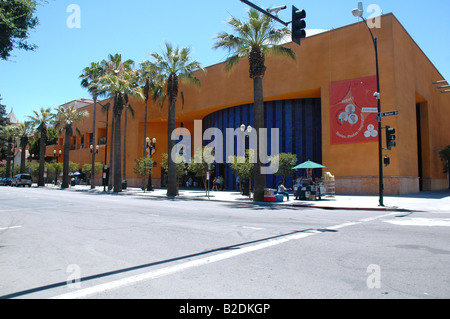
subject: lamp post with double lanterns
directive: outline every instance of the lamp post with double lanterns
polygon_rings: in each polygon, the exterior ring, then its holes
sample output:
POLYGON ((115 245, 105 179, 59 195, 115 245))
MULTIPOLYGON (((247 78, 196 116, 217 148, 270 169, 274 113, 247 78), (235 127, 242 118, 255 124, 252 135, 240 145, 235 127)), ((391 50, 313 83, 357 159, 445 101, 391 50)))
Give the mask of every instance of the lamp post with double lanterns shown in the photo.
MULTIPOLYGON (((62 152, 60 149, 58 153, 57 150, 54 150, 53 152, 53 156, 56 161, 57 162, 58 162, 58 158, 62 156, 62 152)), ((34 158, 34 154, 32 154, 33 159, 34 158)))
MULTIPOLYGON (((148 137, 146 137, 146 147, 148 151, 148 156, 151 158, 152 155, 154 150, 156 150, 156 142, 157 142, 156 138, 151 139, 148 137)), ((152 178, 152 167, 150 167, 149 170, 149 174, 147 186, 147 191, 153 191, 152 178)))

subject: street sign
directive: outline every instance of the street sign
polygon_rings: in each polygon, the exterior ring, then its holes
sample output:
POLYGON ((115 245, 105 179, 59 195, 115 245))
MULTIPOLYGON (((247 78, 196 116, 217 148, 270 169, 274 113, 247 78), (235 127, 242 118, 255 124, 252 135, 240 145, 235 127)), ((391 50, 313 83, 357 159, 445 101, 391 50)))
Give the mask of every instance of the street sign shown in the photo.
POLYGON ((400 113, 397 111, 392 111, 390 112, 384 112, 380 113, 380 117, 382 118, 385 117, 396 116, 400 113))

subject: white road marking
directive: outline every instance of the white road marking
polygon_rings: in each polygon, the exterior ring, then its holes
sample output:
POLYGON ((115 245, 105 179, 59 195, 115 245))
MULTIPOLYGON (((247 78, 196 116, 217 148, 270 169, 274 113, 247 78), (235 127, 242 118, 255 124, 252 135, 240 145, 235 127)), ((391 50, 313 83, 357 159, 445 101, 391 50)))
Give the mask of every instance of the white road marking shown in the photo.
POLYGON ((450 227, 450 219, 434 218, 410 218, 408 219, 388 220, 384 220, 384 222, 396 225, 405 226, 412 226, 433 227, 450 227))
MULTIPOLYGON (((275 246, 295 240, 303 239, 324 232, 317 230, 312 230, 306 232, 296 233, 278 238, 270 239, 261 243, 248 246, 244 246, 240 248, 211 256, 190 261, 137 275, 112 281, 106 283, 56 296, 50 299, 72 299, 85 298, 89 296, 120 288, 126 286, 140 282, 162 277, 189 269, 206 265, 241 255, 267 248, 275 246)), ((335 230, 360 224, 365 221, 361 220, 356 222, 349 222, 329 227, 327 229, 335 230)), ((389 214, 376 217, 373 217, 369 220, 365 218, 366 222, 371 221, 389 216, 394 214, 389 214)))
POLYGON ((249 226, 233 225, 233 227, 237 227, 245 229, 254 230, 264 230, 264 228, 253 227, 249 226))
POLYGON ((22 226, 12 226, 10 227, 0 228, 0 230, 7 230, 11 229, 22 228, 22 226))

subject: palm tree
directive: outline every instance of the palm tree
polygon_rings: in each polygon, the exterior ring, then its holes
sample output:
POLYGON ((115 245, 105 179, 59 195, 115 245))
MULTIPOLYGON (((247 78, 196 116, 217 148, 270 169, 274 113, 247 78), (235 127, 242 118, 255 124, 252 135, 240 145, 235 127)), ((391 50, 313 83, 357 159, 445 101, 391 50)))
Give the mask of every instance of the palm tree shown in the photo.
POLYGON ((74 104, 70 105, 72 106, 66 107, 61 106, 56 108, 57 113, 56 116, 56 122, 55 126, 59 129, 60 132, 64 130, 65 132, 64 143, 63 166, 63 180, 61 186, 64 189, 69 187, 69 160, 70 144, 70 140, 73 134, 73 124, 82 122, 83 118, 89 116, 89 113, 86 111, 77 111, 74 104))
MULTIPOLYGON (((162 75, 158 73, 154 64, 148 61, 144 61, 140 63, 141 67, 139 70, 139 74, 141 85, 143 86, 143 90, 145 105, 144 130, 143 153, 143 160, 146 156, 147 142, 146 140, 147 136, 148 105, 148 101, 152 95, 154 103, 159 99, 162 107, 165 97, 163 90, 163 80, 162 75)), ((142 189, 145 190, 145 180, 146 172, 144 172, 142 179, 142 189)), ((148 191, 152 190, 151 181, 147 186, 148 191)), ((151 179, 151 168, 150 173, 149 182, 151 179)))
POLYGON ((6 178, 10 178, 11 176, 11 161, 12 157, 11 153, 13 146, 14 139, 18 134, 18 128, 12 125, 7 125, 9 126, 5 126, 0 129, 0 137, 3 139, 7 141, 6 163, 6 178))
MULTIPOLYGON (((92 62, 90 66, 85 68, 81 76, 81 86, 88 89, 93 98, 94 103, 93 110, 93 127, 92 140, 93 146, 95 149, 96 139, 96 129, 95 125, 96 121, 96 108, 97 100, 98 96, 102 94, 99 88, 99 80, 105 71, 101 64, 98 62, 92 62)), ((91 189, 95 189, 95 156, 96 152, 92 150, 92 154, 91 189)))
POLYGON ((44 174, 45 166, 45 152, 47 132, 47 128, 49 123, 54 119, 54 115, 49 108, 41 107, 39 112, 35 110, 33 111, 34 115, 32 116, 28 116, 32 123, 33 128, 40 132, 39 163, 38 187, 45 186, 44 174))
POLYGON ((114 192, 122 192, 121 145, 121 116, 124 109, 131 107, 128 103, 128 97, 137 96, 142 96, 141 89, 139 86, 137 72, 132 69, 133 61, 129 60, 123 62, 120 54, 116 54, 114 55, 109 55, 109 61, 103 61, 106 72, 100 79, 100 89, 109 93, 110 97, 113 101, 114 149, 110 151, 114 152, 113 164, 114 166, 113 170, 114 178, 113 176, 114 192))
POLYGON ((178 196, 176 168, 175 159, 172 158, 172 150, 175 144, 171 137, 172 132, 175 130, 175 108, 178 95, 179 85, 179 81, 189 84, 194 84, 200 86, 200 81, 193 73, 198 70, 205 71, 197 60, 193 61, 190 56, 191 50, 189 47, 179 48, 175 48, 169 43, 165 43, 165 49, 161 55, 157 53, 150 53, 155 60, 154 64, 159 73, 162 75, 167 89, 166 93, 169 105, 168 110, 168 152, 169 156, 168 171, 168 185, 167 196, 178 196))
POLYGON ((21 162, 20 169, 21 173, 25 173, 26 167, 26 148, 29 142, 29 137, 31 136, 32 132, 32 122, 28 121, 24 121, 26 122, 19 122, 18 125, 18 136, 20 137, 21 153, 21 162))
MULTIPOLYGON (((293 50, 280 45, 283 40, 290 32, 289 28, 277 29, 275 28, 271 19, 265 15, 260 15, 258 11, 251 9, 248 14, 249 18, 247 22, 243 22, 236 18, 232 17, 227 23, 232 27, 234 34, 224 32, 217 35, 216 40, 215 49, 222 48, 227 49, 231 55, 226 61, 226 67, 227 71, 231 71, 235 65, 239 63, 242 57, 247 57, 249 62, 250 70, 250 77, 254 83, 254 107, 255 121, 254 125, 257 133, 264 127, 264 108, 263 79, 266 71, 265 60, 266 55, 275 55, 287 57, 295 60, 296 56, 293 50)), ((254 201, 261 202, 264 200, 264 188, 266 184, 266 180, 265 175, 261 174, 261 170, 262 164, 258 155, 255 166, 254 185, 254 201)), ((260 142, 260 146, 264 147, 260 142)))

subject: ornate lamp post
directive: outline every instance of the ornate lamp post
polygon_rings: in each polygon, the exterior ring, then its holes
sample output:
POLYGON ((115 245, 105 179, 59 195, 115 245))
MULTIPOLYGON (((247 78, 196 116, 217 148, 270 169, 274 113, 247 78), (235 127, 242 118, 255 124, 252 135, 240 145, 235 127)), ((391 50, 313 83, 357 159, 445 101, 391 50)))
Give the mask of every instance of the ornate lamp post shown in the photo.
MULTIPOLYGON (((156 149, 156 142, 157 142, 156 138, 150 139, 148 136, 146 139, 146 147, 148 151, 148 156, 151 157, 156 149)), ((147 191, 153 191, 152 178, 152 168, 150 168, 147 186, 147 191)))

